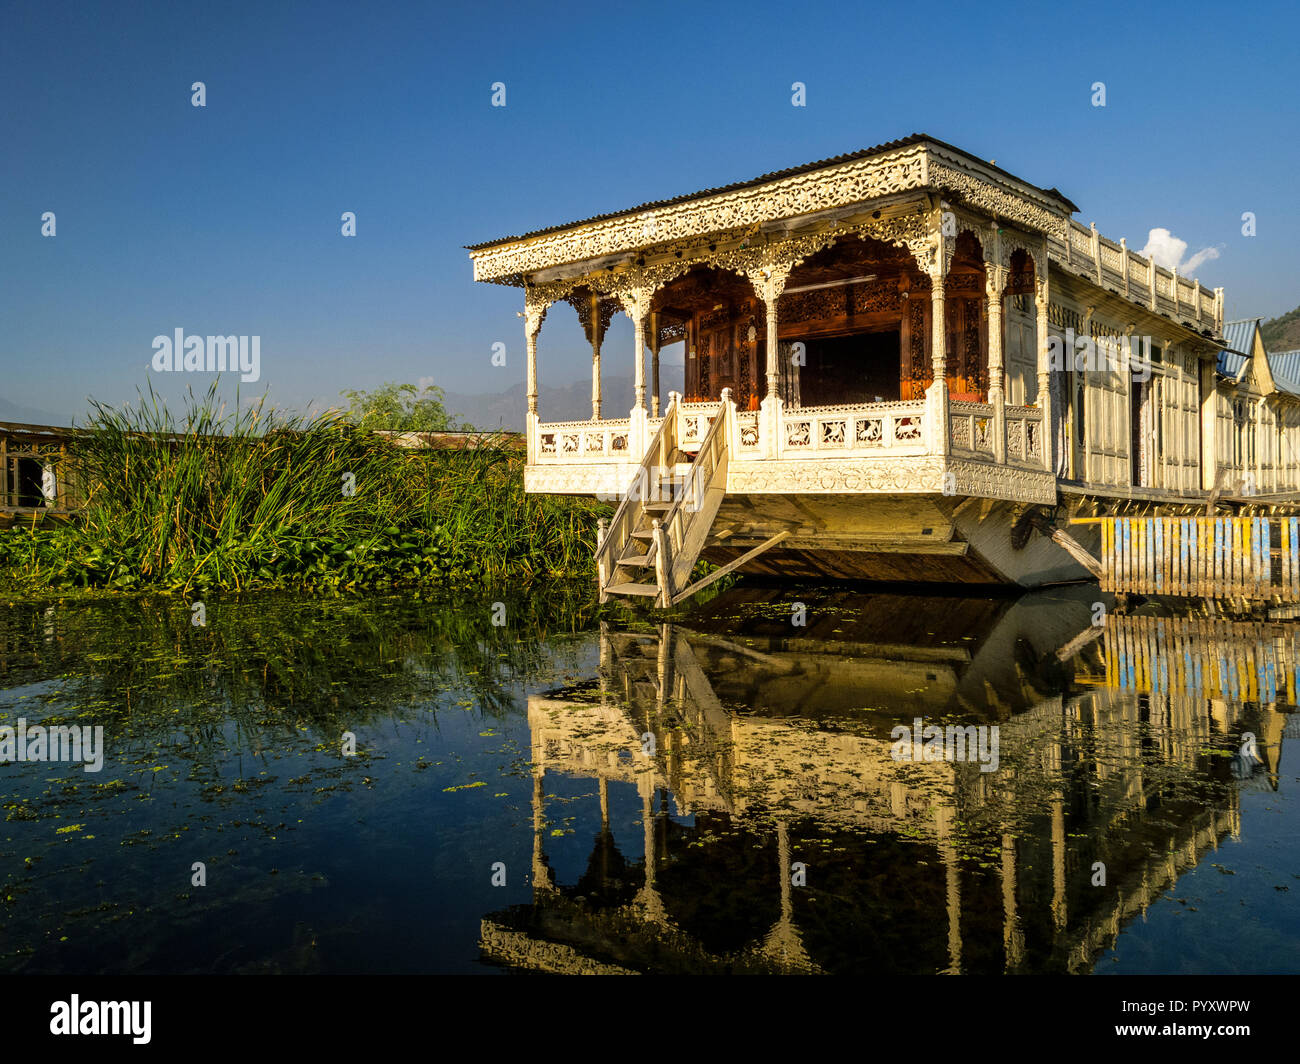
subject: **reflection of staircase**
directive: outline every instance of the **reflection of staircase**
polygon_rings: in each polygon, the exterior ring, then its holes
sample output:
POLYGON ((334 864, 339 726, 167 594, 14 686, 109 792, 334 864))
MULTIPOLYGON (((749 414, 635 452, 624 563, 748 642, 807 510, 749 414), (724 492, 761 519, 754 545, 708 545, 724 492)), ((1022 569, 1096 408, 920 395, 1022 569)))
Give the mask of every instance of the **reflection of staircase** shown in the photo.
POLYGON ((736 408, 725 388, 717 414, 710 421, 708 432, 694 457, 680 447, 678 431, 679 401, 675 395, 608 527, 602 527, 596 555, 602 603, 612 596, 650 596, 661 609, 685 600, 788 535, 784 532, 695 582, 689 581, 726 493, 729 441, 736 428, 736 408))

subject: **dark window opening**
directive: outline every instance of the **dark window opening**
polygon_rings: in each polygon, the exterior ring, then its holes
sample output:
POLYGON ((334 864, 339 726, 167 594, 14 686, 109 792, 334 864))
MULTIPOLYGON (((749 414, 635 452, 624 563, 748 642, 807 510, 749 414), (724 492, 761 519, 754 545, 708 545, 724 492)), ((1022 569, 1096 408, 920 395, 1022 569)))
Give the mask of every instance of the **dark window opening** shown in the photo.
POLYGON ((834 338, 805 340, 806 363, 800 370, 800 399, 803 406, 818 406, 879 401, 897 401, 900 397, 900 332, 883 331, 834 338))
POLYGON ((37 460, 19 457, 16 461, 16 506, 21 507, 36 507, 44 505, 45 501, 42 490, 43 472, 41 464, 37 460))

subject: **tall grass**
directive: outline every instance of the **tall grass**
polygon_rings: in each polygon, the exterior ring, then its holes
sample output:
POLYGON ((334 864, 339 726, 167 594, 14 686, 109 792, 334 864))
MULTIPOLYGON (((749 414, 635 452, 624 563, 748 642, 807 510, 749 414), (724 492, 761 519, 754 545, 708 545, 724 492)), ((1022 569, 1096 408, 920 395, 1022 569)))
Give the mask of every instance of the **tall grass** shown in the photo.
POLYGON ((409 583, 590 575, 598 504, 523 493, 523 455, 490 438, 462 451, 411 451, 349 424, 337 412, 305 417, 276 412, 261 401, 230 414, 220 406, 214 384, 203 398, 189 395, 178 419, 154 393, 119 409, 94 402, 88 423, 71 456, 88 496, 81 522, 59 530, 14 530, 0 535, 0 581, 89 586, 241 589, 259 586, 387 586, 409 583))

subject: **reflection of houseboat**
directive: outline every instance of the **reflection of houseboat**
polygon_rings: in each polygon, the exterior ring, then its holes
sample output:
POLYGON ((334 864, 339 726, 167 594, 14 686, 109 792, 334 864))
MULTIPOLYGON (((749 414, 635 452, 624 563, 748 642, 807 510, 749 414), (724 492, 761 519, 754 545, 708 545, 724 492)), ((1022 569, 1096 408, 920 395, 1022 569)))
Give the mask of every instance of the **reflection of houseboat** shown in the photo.
MULTIPOLYGON (((1186 514, 1216 502, 1299 491, 1300 391, 1272 373, 1252 322, 1224 337, 1223 297, 1074 222, 1075 206, 1056 190, 1039 188, 948 144, 920 135, 731 185, 471 247, 475 279, 523 288, 527 349, 527 489, 532 492, 616 496, 622 500, 597 549, 603 593, 653 596, 662 605, 694 593, 691 574, 697 558, 785 576, 1038 584, 1086 577, 1086 569, 1048 533, 1067 518, 1105 513, 1186 514), (538 340, 543 320, 562 303, 573 308, 592 352, 592 418, 548 424, 538 409, 538 340), (635 406, 607 417, 600 392, 604 334, 619 311, 633 321, 635 406), (664 392, 660 356, 670 344, 684 345, 681 385, 664 392)), ((1076 533, 1096 553, 1097 525, 1076 533)))
MULTIPOLYGON (((1125 925, 1239 826, 1238 791, 1221 756, 1251 729, 1274 781, 1287 715, 1276 706, 1294 699, 1294 672, 1279 629, 1218 624, 1197 637, 1195 623, 1113 616, 1094 628, 1087 594, 1033 593, 1013 603, 949 599, 927 632, 915 599, 884 595, 819 598, 809 604, 810 626, 793 630, 775 589, 734 589, 684 626, 601 633, 599 678, 529 700, 534 796, 533 900, 483 920, 483 954, 501 964, 552 971, 982 971, 1088 971, 1125 925), (998 723, 1002 763, 992 774, 971 763, 904 763, 891 756, 890 728, 914 717, 998 723), (563 883, 548 859, 548 777, 592 781, 601 824, 584 874, 563 883), (1198 659, 1230 662, 1242 678, 1256 661, 1271 662, 1290 676, 1282 688, 1209 687, 1185 666, 1198 659), (642 821, 629 837, 614 825, 609 810, 638 803, 642 821), (807 886, 793 885, 794 862, 807 866, 807 886), (1106 865, 1106 884, 1096 884, 1096 861, 1106 865)), ((563 811, 576 813, 570 785, 563 811)))

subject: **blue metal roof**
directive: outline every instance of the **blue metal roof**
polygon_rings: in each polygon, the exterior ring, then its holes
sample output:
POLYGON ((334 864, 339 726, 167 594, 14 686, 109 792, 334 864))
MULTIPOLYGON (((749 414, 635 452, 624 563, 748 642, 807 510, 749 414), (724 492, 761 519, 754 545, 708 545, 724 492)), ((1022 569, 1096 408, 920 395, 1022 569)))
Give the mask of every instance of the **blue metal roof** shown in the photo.
POLYGON ((1219 373, 1225 376, 1237 379, 1248 361, 1246 357, 1233 352, 1224 350, 1219 352, 1217 359, 1217 369, 1219 373))
POLYGON ((1217 367, 1219 373, 1237 379, 1253 355, 1255 333, 1261 319, 1255 318, 1224 323, 1223 334, 1227 349, 1218 352, 1217 367))
POLYGON ((1275 382, 1279 388, 1293 394, 1300 395, 1300 349, 1285 352, 1269 353, 1268 358, 1275 382))

